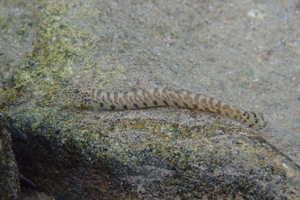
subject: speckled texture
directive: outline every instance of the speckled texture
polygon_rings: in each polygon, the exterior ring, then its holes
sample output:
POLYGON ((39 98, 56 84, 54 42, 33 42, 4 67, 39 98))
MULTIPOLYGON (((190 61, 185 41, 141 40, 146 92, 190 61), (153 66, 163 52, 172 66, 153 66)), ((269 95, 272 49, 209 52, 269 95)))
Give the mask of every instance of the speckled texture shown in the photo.
POLYGON ((16 157, 22 174, 39 186, 39 190, 59 198, 81 199, 87 196, 97 199, 101 194, 103 198, 135 199, 198 198, 210 199, 239 198, 249 199, 274 198, 299 199, 299 167, 300 151, 299 118, 300 114, 299 83, 299 3, 295 1, 172 1, 119 2, 79 1, 42 1, 30 3, 21 1, 1 1, 0 12, 0 109, 3 114, 10 116, 14 120, 5 122, 11 130, 16 147, 16 157), (156 87, 165 87, 175 90, 184 90, 223 100, 236 107, 262 114, 269 124, 258 136, 239 123, 219 115, 186 109, 164 108, 128 111, 106 111, 96 114, 75 106, 69 106, 59 98, 59 93, 67 88, 95 88, 107 91, 125 91, 156 87))
POLYGON ((295 199, 299 197, 299 168, 279 151, 251 132, 232 127, 227 127, 217 122, 207 127, 199 126, 191 127, 170 123, 164 120, 133 120, 121 115, 110 118, 107 114, 103 116, 93 116, 89 113, 82 114, 55 112, 50 109, 43 109, 42 115, 38 116, 35 112, 27 112, 25 116, 19 115, 19 122, 13 121, 5 122, 20 132, 14 134, 16 145, 18 162, 23 168, 22 172, 34 182, 39 185, 39 189, 51 195, 77 199, 87 196, 94 198, 104 197, 125 199, 130 197, 151 199, 156 198, 164 199, 171 195, 174 198, 257 198, 269 198, 278 197, 295 199), (31 120, 31 126, 22 126, 23 116, 31 120), (41 121, 41 116, 46 119, 41 121))
POLYGON ((260 130, 266 127, 267 123, 263 118, 263 117, 255 113, 242 110, 226 103, 203 95, 198 93, 194 93, 186 91, 173 91, 163 88, 153 88, 147 89, 123 92, 108 92, 96 89, 71 89, 61 91, 62 97, 67 104, 69 102, 75 104, 77 103, 77 106, 84 106, 87 108, 92 108, 93 112, 98 112, 102 110, 110 110, 114 111, 117 110, 138 109, 167 106, 182 108, 195 109, 216 113, 233 118, 256 130, 260 130))
POLYGON ((14 153, 12 147, 11 134, 5 127, 2 114, 1 116, 0 114, 0 200, 14 200, 18 199, 20 192, 19 176, 19 172, 17 164, 14 153))

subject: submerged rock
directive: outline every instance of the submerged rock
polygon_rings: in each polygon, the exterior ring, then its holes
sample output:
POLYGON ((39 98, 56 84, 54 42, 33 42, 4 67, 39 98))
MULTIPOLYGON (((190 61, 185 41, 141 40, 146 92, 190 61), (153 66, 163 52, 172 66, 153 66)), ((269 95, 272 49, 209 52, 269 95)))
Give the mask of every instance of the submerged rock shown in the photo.
POLYGON ((104 113, 105 119, 87 112, 82 113, 58 111, 54 109, 43 109, 42 112, 29 112, 15 113, 10 116, 16 120, 6 120, 5 122, 13 134, 14 147, 20 170, 23 174, 36 184, 39 190, 52 195, 69 199, 81 199, 86 197, 107 199, 112 198, 124 199, 129 197, 150 199, 155 198, 163 199, 168 198, 176 199, 205 198, 240 198, 269 199, 278 198, 296 199, 300 196, 299 168, 296 164, 250 130, 224 126, 220 123, 216 123, 209 126, 187 126, 169 123, 165 120, 148 120, 126 119, 127 116, 115 114, 115 118, 107 117, 114 113, 104 113))
POLYGON ((1 193, 0 198, 2 200, 9 200, 18 199, 20 191, 19 176, 19 172, 18 167, 12 147, 11 132, 8 131, 5 127, 2 114, 1 116, 0 114, 0 195, 1 193))

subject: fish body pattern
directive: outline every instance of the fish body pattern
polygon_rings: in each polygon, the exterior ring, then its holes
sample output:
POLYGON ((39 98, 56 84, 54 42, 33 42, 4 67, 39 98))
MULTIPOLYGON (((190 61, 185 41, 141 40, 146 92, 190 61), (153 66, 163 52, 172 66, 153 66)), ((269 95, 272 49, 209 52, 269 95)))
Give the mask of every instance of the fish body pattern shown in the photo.
POLYGON ((179 107, 191 109, 196 109, 220 114, 235 119, 256 130, 263 129, 267 124, 263 117, 253 112, 248 112, 235 107, 218 100, 205 96, 201 94, 187 91, 172 91, 168 89, 160 88, 153 88, 151 89, 143 89, 126 92, 108 92, 96 89, 81 90, 79 89, 68 89, 62 92, 71 102, 78 103, 81 105, 91 107, 96 112, 100 110, 110 110, 114 111, 116 110, 139 109, 154 107, 168 106, 173 107, 179 107))

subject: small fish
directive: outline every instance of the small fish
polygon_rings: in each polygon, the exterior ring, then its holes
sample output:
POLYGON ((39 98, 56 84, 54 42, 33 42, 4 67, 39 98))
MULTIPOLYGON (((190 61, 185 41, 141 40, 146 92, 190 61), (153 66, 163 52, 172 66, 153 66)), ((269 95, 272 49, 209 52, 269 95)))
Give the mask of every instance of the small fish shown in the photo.
POLYGON ((262 116, 252 112, 248 112, 235 107, 218 100, 202 95, 202 94, 185 91, 177 92, 162 88, 154 88, 150 89, 143 89, 126 92, 107 92, 96 89, 67 89, 62 92, 71 102, 78 103, 79 105, 92 107, 95 112, 102 110, 112 110, 143 109, 143 108, 167 106, 174 107, 181 107, 191 109, 196 109, 211 112, 230 117, 243 123, 256 130, 260 130, 266 127, 267 123, 262 116))

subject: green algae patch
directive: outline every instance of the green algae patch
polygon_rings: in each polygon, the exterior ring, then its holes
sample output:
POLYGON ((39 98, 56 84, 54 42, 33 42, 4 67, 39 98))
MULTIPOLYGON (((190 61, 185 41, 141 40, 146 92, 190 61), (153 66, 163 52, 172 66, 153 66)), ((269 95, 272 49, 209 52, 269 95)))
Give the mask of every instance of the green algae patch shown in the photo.
MULTIPOLYGON (((20 43, 31 33, 32 41, 31 52, 26 52, 21 61, 12 65, 8 64, 3 70, 14 71, 11 78, 9 74, 5 77, 2 75, 4 86, 1 93, 1 100, 0 109, 4 111, 10 105, 20 105, 33 100, 36 106, 55 106, 57 95, 63 88, 69 85, 71 80, 87 77, 93 79, 97 77, 105 75, 102 81, 108 83, 116 76, 122 72, 123 68, 119 66, 109 71, 104 72, 97 66, 101 65, 101 60, 95 58, 95 53, 93 51, 97 45, 101 44, 102 38, 98 39, 93 35, 87 33, 83 27, 78 27, 73 25, 71 19, 75 20, 79 16, 75 16, 69 13, 71 5, 67 2, 57 1, 51 1, 49 2, 42 2, 36 7, 29 4, 27 8, 32 12, 28 11, 24 17, 23 23, 26 24, 30 23, 30 27, 19 29, 15 32, 20 43), (79 76, 76 71, 84 65, 84 69, 79 76)), ((4 33, 14 28, 15 17, 10 16, 0 18, 0 24, 4 33)), ((9 59, 6 54, 2 55, 7 58, 7 64, 9 59)))
MULTIPOLYGON (((84 184, 94 191, 93 195, 99 194, 90 188, 102 188, 91 181, 91 177, 103 181, 103 184, 108 184, 113 179, 117 190, 134 191, 129 195, 136 196, 136 188, 141 187, 146 188, 162 198, 169 194, 171 188, 176 191, 186 191, 177 195, 183 198, 195 198, 200 196, 204 197, 212 193, 217 197, 232 197, 237 191, 243 198, 252 196, 261 197, 270 197, 280 195, 285 191, 291 191, 299 189, 297 169, 291 162, 278 153, 268 144, 251 139, 253 133, 245 131, 241 134, 239 129, 227 127, 222 129, 218 123, 205 127, 180 125, 161 120, 141 120, 122 118, 103 118, 99 115, 95 115, 90 112, 65 112, 44 108, 40 115, 35 112, 20 112, 18 116, 18 121, 10 122, 10 127, 16 128, 26 135, 29 142, 23 145, 35 145, 30 153, 31 161, 29 169, 36 165, 43 165, 43 171, 38 171, 38 176, 28 170, 24 171, 46 191, 50 192, 47 188, 50 184, 53 189, 51 193, 56 194, 63 194, 67 197, 79 198, 81 194, 74 194, 61 190, 61 185, 68 183, 70 170, 76 177, 78 186, 84 184), (50 175, 57 178, 51 181, 44 178, 50 175), (31 123, 24 126, 26 121, 31 123), (207 184, 212 184, 208 188, 207 184)), ((74 185, 77 191, 83 189, 74 185)), ((19 148, 20 152, 25 147, 21 145, 19 148)), ((23 165, 29 165, 26 161, 23 165)), ((147 194, 146 190, 143 194, 147 194)))
MULTIPOLYGON (((125 199, 152 198, 163 199, 171 198, 178 199, 212 198, 229 199, 270 199, 277 198, 298 199, 300 188, 299 167, 276 148, 249 130, 218 122, 209 122, 204 125, 191 125, 187 122, 175 123, 172 115, 167 119, 159 115, 152 110, 145 120, 131 115, 141 116, 137 112, 133 114, 129 111, 119 112, 106 112, 95 114, 79 106, 65 102, 58 94, 66 87, 93 87, 99 89, 105 85, 117 89, 124 84, 124 88, 132 86, 140 87, 139 83, 151 79, 149 75, 161 68, 173 73, 169 78, 162 78, 156 73, 151 84, 165 84, 165 80, 179 78, 178 74, 183 72, 169 66, 182 66, 181 62, 174 60, 174 54, 156 44, 162 42, 166 35, 179 40, 185 37, 184 33, 171 30, 171 26, 160 24, 153 26, 149 23, 149 35, 140 38, 135 32, 142 23, 137 25, 134 18, 129 15, 124 14, 127 20, 120 19, 122 10, 118 3, 110 4, 95 1, 92 5, 81 2, 61 1, 56 0, 26 5, 27 12, 22 13, 23 20, 20 26, 16 25, 17 19, 16 15, 0 15, 1 36, 12 45, 6 49, 18 49, 20 57, 13 57, 0 49, 1 68, 0 107, 5 116, 3 120, 6 129, 12 133, 16 157, 21 173, 27 177, 43 191, 58 198, 75 199, 92 198, 125 199), (138 70, 150 72, 142 77, 136 76, 138 70), (128 72, 126 77, 123 72, 128 72)), ((188 37, 184 42, 173 41, 176 46, 183 49, 197 46, 197 39, 188 37)), ((188 30, 197 35, 198 28, 188 30)), ((183 77, 191 75, 185 69, 183 77)), ((173 115, 178 115, 185 111, 179 110, 173 115)), ((11 5, 10 1, 5 5, 3 7, 11 5)))

